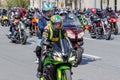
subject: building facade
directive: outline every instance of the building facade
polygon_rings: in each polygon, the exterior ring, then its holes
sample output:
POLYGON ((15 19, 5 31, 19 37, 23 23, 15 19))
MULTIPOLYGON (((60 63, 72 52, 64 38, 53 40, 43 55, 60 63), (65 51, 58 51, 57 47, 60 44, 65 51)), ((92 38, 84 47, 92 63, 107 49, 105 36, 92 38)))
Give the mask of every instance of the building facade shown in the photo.
MULTIPOLYGON (((61 8, 68 7, 72 10, 76 8, 80 9, 81 8, 82 9, 87 8, 85 9, 90 8, 96 8, 94 7, 99 8, 101 8, 101 0, 30 0, 30 6, 40 8, 46 3, 49 3, 53 5, 54 6, 58 6, 56 7, 61 8)), ((115 6, 115 0, 109 0, 109 4, 114 10, 115 6)), ((104 10, 107 6, 107 0, 102 0, 102 6, 104 10)), ((120 0, 117 0, 117 10, 120 10, 120 0)))

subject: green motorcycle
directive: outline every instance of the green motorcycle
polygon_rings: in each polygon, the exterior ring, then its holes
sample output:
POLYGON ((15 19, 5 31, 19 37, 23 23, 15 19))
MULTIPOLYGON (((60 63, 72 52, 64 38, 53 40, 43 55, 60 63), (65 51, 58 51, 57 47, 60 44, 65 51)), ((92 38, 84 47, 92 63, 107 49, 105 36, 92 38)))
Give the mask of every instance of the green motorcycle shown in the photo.
POLYGON ((48 52, 47 56, 44 57, 43 62, 43 73, 41 78, 38 79, 41 80, 72 80, 72 75, 71 77, 72 73, 71 68, 72 68, 72 64, 73 64, 75 59, 74 52, 71 48, 70 49, 71 43, 67 40, 69 39, 63 39, 58 42, 57 43, 53 42, 51 44, 52 47, 46 49, 49 49, 47 50, 48 52))
POLYGON ((85 15, 78 14, 77 16, 80 22, 81 26, 87 25, 88 23, 85 17, 85 15))

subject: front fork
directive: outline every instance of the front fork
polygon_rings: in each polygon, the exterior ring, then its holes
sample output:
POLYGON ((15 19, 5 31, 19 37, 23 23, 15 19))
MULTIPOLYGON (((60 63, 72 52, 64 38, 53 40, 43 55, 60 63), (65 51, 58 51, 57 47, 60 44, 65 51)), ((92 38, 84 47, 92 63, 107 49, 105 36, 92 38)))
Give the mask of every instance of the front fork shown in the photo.
MULTIPOLYGON (((71 70, 72 69, 68 66, 61 66, 61 67, 57 69, 57 80, 62 80, 63 74, 64 76, 66 75, 62 73, 64 72, 62 71, 67 69, 71 70)), ((72 72, 71 73, 72 75, 72 72)))
POLYGON ((102 26, 104 34, 105 36, 106 34, 106 28, 105 30, 104 22, 102 22, 102 26))

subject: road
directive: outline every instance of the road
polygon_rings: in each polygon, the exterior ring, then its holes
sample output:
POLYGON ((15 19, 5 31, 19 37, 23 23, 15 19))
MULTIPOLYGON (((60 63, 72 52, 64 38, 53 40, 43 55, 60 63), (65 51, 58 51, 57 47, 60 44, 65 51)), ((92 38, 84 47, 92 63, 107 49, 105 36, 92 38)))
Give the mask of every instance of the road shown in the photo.
MULTIPOLYGON (((82 62, 78 67, 74 68, 72 68, 73 74, 73 80, 120 80, 120 34, 116 36, 114 35, 112 35, 112 39, 108 41, 103 39, 99 40, 91 39, 88 34, 87 31, 84 39, 84 43, 85 43, 83 47, 85 48, 85 52, 84 53, 82 62)), ((34 62, 36 58, 35 53, 32 52, 34 51, 36 46, 36 42, 37 38, 36 37, 28 38, 27 44, 26 45, 16 44, 11 43, 7 36, 9 28, 7 27, 1 27, 0 25, 0 80, 38 80, 38 78, 36 78, 36 72, 37 66, 34 62)))

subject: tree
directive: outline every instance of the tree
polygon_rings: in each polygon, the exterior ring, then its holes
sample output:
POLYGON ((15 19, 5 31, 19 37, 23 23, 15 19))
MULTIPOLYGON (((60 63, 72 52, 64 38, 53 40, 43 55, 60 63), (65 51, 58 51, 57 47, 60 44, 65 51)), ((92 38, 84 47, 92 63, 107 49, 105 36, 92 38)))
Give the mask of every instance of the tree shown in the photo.
POLYGON ((7 6, 9 10, 11 7, 21 7, 26 8, 30 5, 30 1, 29 3, 30 0, 6 0, 7 6))
POLYGON ((10 0, 6 0, 8 10, 9 9, 12 7, 12 1, 10 0))

